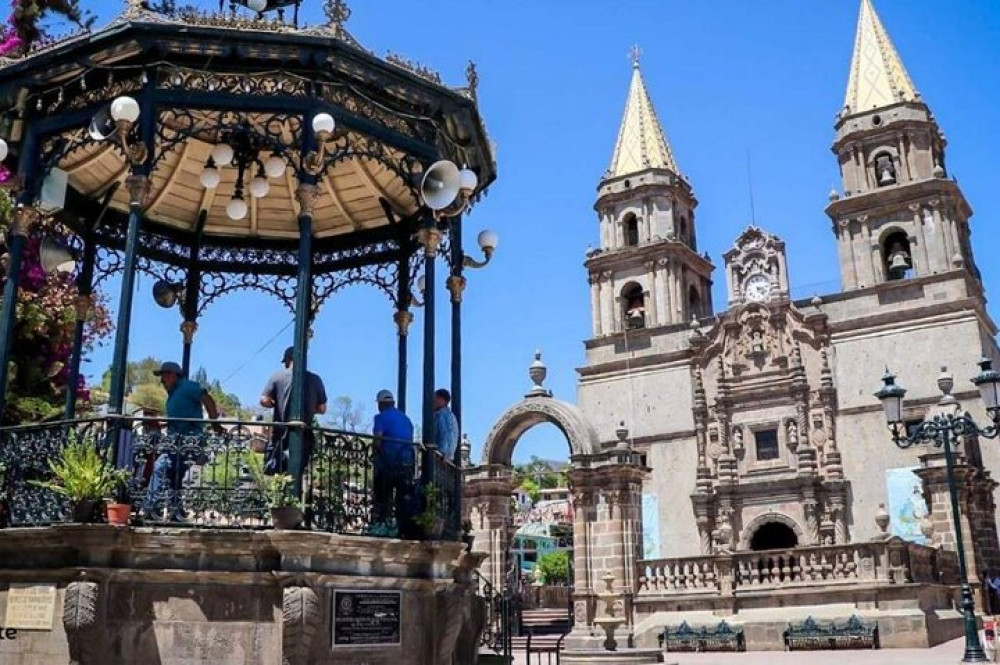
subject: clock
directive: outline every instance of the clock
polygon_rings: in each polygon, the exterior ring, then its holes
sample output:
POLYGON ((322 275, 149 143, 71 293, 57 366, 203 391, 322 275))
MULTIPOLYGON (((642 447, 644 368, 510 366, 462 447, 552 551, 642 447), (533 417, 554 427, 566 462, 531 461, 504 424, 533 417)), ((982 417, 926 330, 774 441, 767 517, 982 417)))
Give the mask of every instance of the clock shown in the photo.
POLYGON ((772 287, 770 278, 765 274, 757 273, 750 276, 744 283, 744 296, 746 300, 753 302, 764 302, 768 300, 771 294, 772 287))

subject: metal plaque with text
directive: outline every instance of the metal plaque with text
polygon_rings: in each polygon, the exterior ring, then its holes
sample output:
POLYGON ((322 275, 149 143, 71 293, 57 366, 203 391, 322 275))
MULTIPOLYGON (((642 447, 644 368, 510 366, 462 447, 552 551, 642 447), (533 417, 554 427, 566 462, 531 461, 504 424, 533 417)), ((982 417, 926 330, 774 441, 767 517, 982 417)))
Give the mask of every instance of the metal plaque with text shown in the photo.
POLYGON ((397 646, 401 644, 401 623, 402 595, 400 591, 347 591, 335 590, 333 596, 333 646, 397 646))

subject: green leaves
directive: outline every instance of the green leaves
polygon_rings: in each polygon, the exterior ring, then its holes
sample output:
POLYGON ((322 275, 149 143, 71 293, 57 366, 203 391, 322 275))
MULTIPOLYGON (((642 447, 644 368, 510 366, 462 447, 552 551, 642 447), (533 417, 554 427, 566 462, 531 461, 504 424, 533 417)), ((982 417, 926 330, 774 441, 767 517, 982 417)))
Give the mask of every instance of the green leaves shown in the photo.
POLYGON ((33 485, 44 488, 66 497, 72 501, 97 500, 110 496, 119 484, 128 481, 128 471, 124 469, 115 470, 98 452, 94 443, 86 438, 68 443, 62 450, 59 457, 48 462, 54 481, 28 481, 33 485))
POLYGON ((565 584, 569 582, 570 563, 569 559, 569 555, 567 551, 557 551, 547 553, 541 556, 536 564, 542 576, 542 580, 544 584, 565 584))

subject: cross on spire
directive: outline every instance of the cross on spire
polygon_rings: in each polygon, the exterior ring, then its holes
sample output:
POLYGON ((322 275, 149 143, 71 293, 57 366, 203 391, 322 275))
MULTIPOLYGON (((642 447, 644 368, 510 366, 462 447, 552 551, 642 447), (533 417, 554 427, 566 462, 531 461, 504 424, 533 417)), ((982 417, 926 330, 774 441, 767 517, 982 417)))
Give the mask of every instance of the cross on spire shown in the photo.
POLYGON ((631 61, 634 68, 638 68, 640 61, 642 53, 642 49, 637 45, 633 45, 629 51, 629 57, 631 61))
POLYGON ((324 3, 324 12, 331 26, 335 26, 342 29, 344 23, 351 17, 351 11, 347 4, 344 0, 326 0, 324 3))

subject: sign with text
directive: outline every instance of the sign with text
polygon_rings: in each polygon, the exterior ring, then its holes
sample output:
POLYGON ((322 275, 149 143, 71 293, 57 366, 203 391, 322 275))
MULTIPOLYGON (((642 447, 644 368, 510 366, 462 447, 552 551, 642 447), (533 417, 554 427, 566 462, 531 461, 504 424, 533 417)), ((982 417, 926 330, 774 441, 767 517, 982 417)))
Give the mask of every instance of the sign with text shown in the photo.
POLYGON ((4 627, 9 628, 31 630, 52 630, 53 626, 57 596, 56 586, 47 584, 26 584, 12 583, 7 593, 6 616, 4 627))
POLYGON ((402 595, 401 591, 347 591, 335 590, 333 596, 333 646, 397 646, 401 644, 401 615, 402 595))

